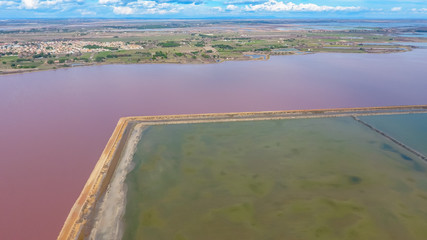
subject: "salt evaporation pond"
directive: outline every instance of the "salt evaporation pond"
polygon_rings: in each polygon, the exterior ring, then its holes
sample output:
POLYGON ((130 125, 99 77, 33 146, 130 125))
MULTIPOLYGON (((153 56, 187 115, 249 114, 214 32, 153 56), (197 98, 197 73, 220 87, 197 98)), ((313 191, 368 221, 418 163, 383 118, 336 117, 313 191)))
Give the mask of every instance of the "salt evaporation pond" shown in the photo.
MULTIPOLYGON (((238 122, 193 123, 150 126, 143 129, 122 188, 127 190, 123 204, 116 206, 123 209, 123 216, 116 219, 108 218, 109 222, 120 221, 123 239, 188 239, 224 239, 387 239, 425 239, 427 235, 427 166, 425 161, 349 116, 329 118, 291 119, 238 122)), ((426 144, 425 134, 427 114, 404 114, 359 117, 364 120, 386 130, 392 136, 415 148, 426 144), (414 144, 421 139, 422 145, 414 144)), ((109 226, 102 236, 108 238, 109 226)), ((102 231, 103 225, 98 225, 97 232, 102 231)))
POLYGON ((416 49, 410 52, 387 54, 341 54, 337 53, 279 56, 273 56, 267 61, 226 62, 221 64, 189 65, 170 64, 110 65, 84 67, 20 74, 0 76, 0 150, 1 154, 0 169, 0 239, 55 239, 70 209, 81 190, 120 117, 148 115, 219 112, 229 112, 381 106, 427 104, 427 80, 427 49, 416 49))
POLYGON ((413 115, 403 114, 401 115, 393 115, 371 116, 365 116, 360 118, 384 132, 409 145, 418 151, 427 156, 427 118, 426 114, 419 114, 413 115))

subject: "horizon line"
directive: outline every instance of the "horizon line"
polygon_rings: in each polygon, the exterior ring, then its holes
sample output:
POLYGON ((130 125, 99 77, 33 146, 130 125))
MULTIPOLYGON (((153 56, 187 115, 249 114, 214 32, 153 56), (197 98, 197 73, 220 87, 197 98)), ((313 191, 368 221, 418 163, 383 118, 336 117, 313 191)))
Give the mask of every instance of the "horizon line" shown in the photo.
POLYGON ((168 17, 164 18, 148 17, 39 17, 17 18, 4 18, 0 17, 0 21, 9 20, 69 20, 73 19, 80 20, 86 19, 87 20, 146 20, 325 20, 353 20, 376 21, 380 20, 395 21, 418 21, 427 21, 427 17, 425 18, 413 18, 409 17, 403 18, 376 18, 352 17, 348 18, 336 17, 285 17, 275 17, 273 16, 269 17, 262 16, 258 17, 168 17))

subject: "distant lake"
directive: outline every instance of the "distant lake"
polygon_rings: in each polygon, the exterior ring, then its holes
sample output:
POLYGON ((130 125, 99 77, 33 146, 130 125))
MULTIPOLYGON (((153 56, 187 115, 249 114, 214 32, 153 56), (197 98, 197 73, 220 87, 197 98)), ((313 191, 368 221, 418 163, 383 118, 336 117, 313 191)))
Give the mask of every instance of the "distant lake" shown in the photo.
POLYGON ((406 37, 413 37, 426 38, 427 36, 427 32, 416 32, 416 33, 400 34, 397 36, 406 37))
POLYGON ((273 56, 267 61, 248 61, 203 65, 192 64, 188 65, 171 64, 157 65, 110 65, 74 68, 14 75, 0 76, 0 186, 0 239, 55 239, 70 209, 80 192, 110 136, 119 118, 123 116, 192 113, 251 111, 403 105, 414 104, 427 104, 427 49, 418 49, 412 52, 389 54, 320 54, 281 56, 273 56))
POLYGON ((244 55, 250 57, 254 59, 263 58, 261 59, 266 59, 266 55, 262 55, 252 54, 247 54, 249 55, 244 55))
POLYGON ((347 30, 352 29, 350 30, 358 29, 371 30, 377 28, 403 28, 408 27, 409 24, 412 27, 425 27, 426 22, 425 20, 413 21, 409 23, 408 21, 384 21, 378 20, 380 21, 328 21, 304 22, 289 24, 285 27, 280 27, 276 30, 284 31, 307 30, 313 29, 314 30, 347 30))

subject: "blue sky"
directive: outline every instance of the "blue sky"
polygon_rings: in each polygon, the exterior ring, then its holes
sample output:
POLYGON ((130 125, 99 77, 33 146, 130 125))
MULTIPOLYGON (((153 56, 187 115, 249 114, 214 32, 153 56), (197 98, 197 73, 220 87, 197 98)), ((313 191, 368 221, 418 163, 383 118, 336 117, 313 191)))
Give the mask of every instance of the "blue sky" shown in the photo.
POLYGON ((214 17, 247 18, 367 18, 410 18, 427 19, 427 0, 215 0, 211 1, 203 0, 0 0, 0 18, 4 19, 19 18, 78 18, 82 17, 91 18, 210 18, 214 17))

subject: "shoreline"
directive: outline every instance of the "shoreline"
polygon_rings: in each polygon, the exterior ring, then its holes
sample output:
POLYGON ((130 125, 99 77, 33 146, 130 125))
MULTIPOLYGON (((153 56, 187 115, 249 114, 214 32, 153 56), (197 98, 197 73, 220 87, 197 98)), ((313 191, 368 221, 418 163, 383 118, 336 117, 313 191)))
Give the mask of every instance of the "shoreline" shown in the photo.
POLYGON ((379 54, 393 54, 406 53, 411 52, 418 48, 413 48, 404 51, 386 52, 369 52, 359 53, 337 52, 329 52, 325 51, 313 52, 306 52, 302 54, 260 54, 265 55, 265 59, 257 58, 242 58, 226 60, 222 60, 217 62, 153 62, 131 63, 124 63, 126 62, 118 63, 98 63, 94 62, 84 65, 63 67, 48 69, 25 69, 21 70, 9 71, 4 72, 0 68, 0 77, 5 76, 23 74, 40 72, 61 70, 64 69, 69 69, 87 67, 103 66, 114 65, 150 65, 165 64, 188 65, 196 65, 215 64, 219 64, 227 62, 248 61, 269 61, 271 57, 288 56, 296 56, 318 54, 379 54))
POLYGON ((108 185, 109 181, 108 177, 113 173, 115 169, 111 167, 114 163, 118 161, 118 156, 123 148, 126 136, 129 131, 128 130, 129 122, 124 119, 120 119, 114 131, 94 168, 87 181, 80 195, 71 209, 58 237, 58 239, 77 239, 84 238, 85 230, 87 230, 86 225, 90 219, 89 219, 94 213, 94 209, 99 198, 108 185))
POLYGON ((121 155, 126 146, 127 141, 137 123, 144 127, 152 125, 220 122, 249 121, 312 118, 339 117, 345 117, 375 115, 407 114, 418 113, 427 113, 427 105, 413 105, 409 106, 398 106, 376 107, 321 109, 278 111, 252 112, 220 113, 194 114, 174 115, 144 116, 123 117, 119 121, 102 154, 77 200, 71 209, 69 214, 57 239, 84 239, 90 235, 90 226, 92 226, 94 219, 90 219, 96 214, 97 203, 106 191, 118 164, 121 160, 121 155))
POLYGON ((138 143, 141 138, 146 127, 141 124, 137 124, 133 128, 128 140, 127 140, 121 155, 120 157, 121 161, 118 163, 113 175, 110 180, 110 183, 104 196, 100 200, 98 208, 94 217, 95 221, 91 228, 89 239, 120 239, 122 235, 122 224, 121 219, 123 216, 126 205, 126 199, 127 187, 125 183, 126 177, 127 175, 133 168, 132 160, 137 148, 138 143))

